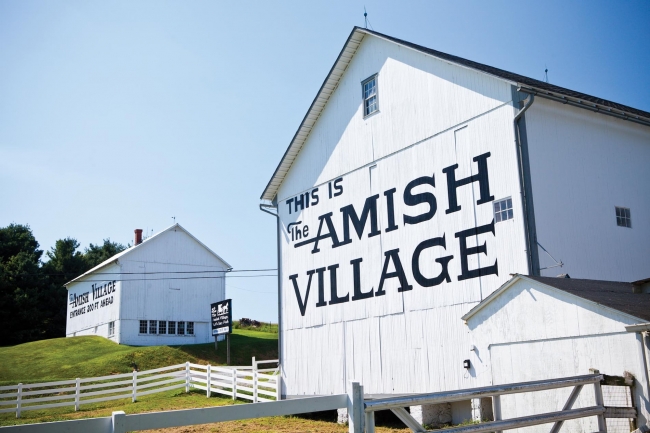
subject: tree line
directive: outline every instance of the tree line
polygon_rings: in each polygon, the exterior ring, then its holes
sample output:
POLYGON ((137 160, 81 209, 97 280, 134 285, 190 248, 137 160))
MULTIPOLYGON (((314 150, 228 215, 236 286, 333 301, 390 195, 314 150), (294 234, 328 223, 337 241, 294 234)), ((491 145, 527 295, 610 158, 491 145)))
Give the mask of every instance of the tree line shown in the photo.
POLYGON ((18 224, 12 224, 0 228, 0 330, 0 346, 12 345, 32 341, 65 336, 67 305, 67 291, 64 284, 80 275, 130 246, 112 242, 108 239, 104 239, 102 244, 91 244, 81 252, 79 243, 75 238, 68 237, 56 241, 55 245, 44 255, 29 226, 18 224))

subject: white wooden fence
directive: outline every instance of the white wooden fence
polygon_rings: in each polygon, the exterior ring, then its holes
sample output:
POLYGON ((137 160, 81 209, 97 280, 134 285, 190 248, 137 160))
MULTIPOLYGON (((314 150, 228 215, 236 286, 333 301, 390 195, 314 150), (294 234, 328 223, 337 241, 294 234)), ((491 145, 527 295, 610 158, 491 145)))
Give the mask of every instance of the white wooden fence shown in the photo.
POLYGON ((253 357, 251 366, 226 367, 194 364, 189 362, 150 370, 91 378, 79 378, 72 380, 5 386, 0 386, 0 413, 15 412, 18 419, 26 411, 71 406, 78 410, 81 405, 121 399, 131 399, 133 403, 141 396, 184 388, 187 393, 193 388, 205 390, 208 398, 213 394, 221 394, 229 396, 234 399, 241 398, 256 402, 267 402, 279 399, 281 387, 277 368, 258 369, 258 364, 277 363, 279 360, 257 361, 253 357))
POLYGON ((348 412, 349 433, 375 433, 374 412, 380 410, 391 410, 414 432, 425 432, 424 427, 411 417, 404 408, 412 405, 431 404, 459 401, 490 396, 497 398, 502 395, 539 391, 569 387, 573 387, 573 391, 562 409, 556 412, 538 414, 503 420, 498 417, 496 421, 452 428, 444 431, 454 433, 484 433, 507 430, 553 422, 552 432, 558 432, 566 420, 588 417, 598 417, 599 433, 608 433, 604 420, 607 416, 607 409, 603 403, 601 387, 602 375, 595 374, 550 380, 502 385, 454 391, 393 397, 375 400, 364 399, 363 386, 356 382, 350 382, 346 394, 277 401, 260 404, 250 404, 146 413, 126 415, 123 411, 115 412, 109 417, 14 426, 0 428, 8 433, 85 433, 89 431, 103 433, 116 433, 185 426, 264 417, 296 414, 345 408, 348 412), (596 399, 596 406, 575 409, 571 408, 584 385, 593 385, 596 399))

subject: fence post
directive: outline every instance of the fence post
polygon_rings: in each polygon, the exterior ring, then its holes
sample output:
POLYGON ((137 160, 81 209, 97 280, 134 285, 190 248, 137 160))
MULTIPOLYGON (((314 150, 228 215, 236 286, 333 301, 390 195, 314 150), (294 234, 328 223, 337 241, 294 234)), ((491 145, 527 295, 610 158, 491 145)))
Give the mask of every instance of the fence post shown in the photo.
MULTIPOLYGON (((601 386, 601 382, 594 382, 595 401, 596 405, 604 408, 604 400, 601 386)), ((597 415, 599 433, 607 433, 607 428, 604 413, 597 415)))
POLYGON ((16 418, 20 418, 21 416, 21 409, 22 401, 21 403, 22 397, 22 390, 23 384, 19 382, 17 392, 17 399, 16 414, 16 418))
POLYGON ((279 373, 275 376, 276 386, 276 401, 280 401, 281 399, 281 373, 277 372, 279 373))
POLYGON ((126 433, 125 422, 125 411, 113 411, 111 419, 111 433, 126 433))
POLYGON ((253 370, 253 403, 257 403, 258 401, 258 374, 257 370, 253 370))
POLYGON ((132 388, 132 402, 134 403, 136 402, 137 394, 137 370, 134 369, 133 371, 132 388))
POLYGON ((232 372, 232 390, 233 396, 232 394, 232 399, 235 400, 237 399, 237 369, 233 369, 232 372))
POLYGON ((348 419, 349 433, 364 433, 364 421, 365 415, 364 404, 363 387, 357 382, 349 382, 347 391, 348 397, 347 407, 348 415, 348 419))
POLYGON ((207 391, 206 395, 208 399, 209 398, 211 397, 211 366, 212 365, 208 364, 207 369, 207 391))
POLYGON ((190 364, 188 360, 186 363, 186 384, 185 389, 186 393, 189 393, 190 387, 190 364))
POLYGON ((77 411, 79 410, 80 400, 80 378, 76 378, 75 391, 75 411, 77 411))
POLYGON ((257 370, 257 366, 256 359, 255 357, 252 357, 252 370, 255 371, 257 370))

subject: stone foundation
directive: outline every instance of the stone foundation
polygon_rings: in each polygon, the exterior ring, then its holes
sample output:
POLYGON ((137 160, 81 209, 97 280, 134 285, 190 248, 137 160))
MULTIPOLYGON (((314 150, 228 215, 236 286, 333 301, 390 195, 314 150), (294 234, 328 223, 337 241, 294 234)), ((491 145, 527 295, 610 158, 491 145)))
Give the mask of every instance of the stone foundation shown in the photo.
POLYGON ((340 424, 348 424, 348 413, 347 408, 339 408, 341 409, 337 409, 337 423, 340 424))
POLYGON ((444 425, 448 425, 452 423, 452 411, 450 403, 442 403, 442 404, 411 406, 410 409, 411 416, 421 424, 433 427, 434 428, 438 428, 444 425))

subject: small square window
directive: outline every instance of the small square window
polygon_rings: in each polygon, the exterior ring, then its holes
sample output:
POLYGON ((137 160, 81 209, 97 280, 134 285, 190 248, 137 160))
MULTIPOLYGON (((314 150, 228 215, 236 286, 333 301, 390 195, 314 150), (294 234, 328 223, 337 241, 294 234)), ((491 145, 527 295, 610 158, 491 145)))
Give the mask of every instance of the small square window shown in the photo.
POLYGON ((185 322, 183 321, 179 321, 178 324, 178 335, 184 335, 185 333, 185 322))
POLYGON ((495 222, 499 222, 508 220, 513 219, 512 198, 507 198, 494 202, 493 205, 495 222))
POLYGON ((168 334, 173 335, 177 334, 176 333, 176 322, 174 321, 169 321, 168 324, 168 334))
POLYGON ((167 328, 167 322, 165 321, 159 321, 158 324, 159 324, 158 329, 158 333, 161 334, 166 334, 167 328))
POLYGON ((149 334, 157 334, 157 321, 155 320, 150 320, 149 323, 149 334))
POLYGON ((146 334, 147 332, 147 320, 140 320, 139 333, 142 334, 146 334))
POLYGON ((110 321, 108 325, 108 336, 113 336, 115 331, 115 323, 114 321, 110 321))
POLYGON ((364 110, 364 117, 378 111, 378 103, 377 80, 377 74, 367 79, 362 82, 362 91, 364 110))
POLYGON ((187 335, 194 335, 194 322, 187 322, 187 335))
POLYGON ((630 209, 621 207, 615 207, 616 215, 617 226, 631 228, 631 218, 630 209))

